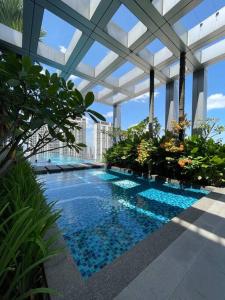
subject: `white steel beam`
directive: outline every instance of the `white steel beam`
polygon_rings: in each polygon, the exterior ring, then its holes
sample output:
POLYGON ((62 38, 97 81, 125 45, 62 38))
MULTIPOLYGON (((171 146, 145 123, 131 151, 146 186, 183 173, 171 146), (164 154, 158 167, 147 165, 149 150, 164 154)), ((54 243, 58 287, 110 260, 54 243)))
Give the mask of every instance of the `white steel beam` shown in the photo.
POLYGON ((40 38, 40 34, 43 16, 44 9, 40 6, 31 0, 24 0, 23 3, 23 32, 22 47, 28 52, 29 56, 31 53, 34 54, 37 52, 38 43, 40 38))
POLYGON ((34 60, 42 62, 61 70, 61 75, 67 79, 72 74, 79 76, 84 79, 77 87, 84 93, 99 83, 105 88, 97 94, 97 100, 109 104, 120 103, 149 91, 148 81, 144 80, 149 73, 150 69, 154 68, 156 79, 154 85, 158 86, 177 78, 179 74, 179 65, 177 61, 182 51, 186 51, 187 63, 186 73, 194 71, 225 58, 225 40, 206 46, 225 35, 225 6, 199 24, 188 31, 181 27, 178 20, 203 0, 132 0, 39 0, 24 0, 23 15, 24 25, 22 34, 0 23, 0 43, 2 47, 10 49, 22 55, 30 55, 34 60), (39 40, 44 9, 47 9, 76 28, 75 32, 65 53, 61 52, 46 45, 39 40), (130 31, 126 32, 110 20, 123 2, 131 12, 140 20, 130 31), (94 68, 81 62, 83 58, 93 45, 94 41, 98 41, 110 50, 104 59, 94 68), (128 60, 136 67, 119 78, 115 78, 110 75, 128 60), (152 53, 145 48, 151 42, 158 37, 166 46, 156 53, 152 53), (176 22, 176 32, 173 26, 176 22))

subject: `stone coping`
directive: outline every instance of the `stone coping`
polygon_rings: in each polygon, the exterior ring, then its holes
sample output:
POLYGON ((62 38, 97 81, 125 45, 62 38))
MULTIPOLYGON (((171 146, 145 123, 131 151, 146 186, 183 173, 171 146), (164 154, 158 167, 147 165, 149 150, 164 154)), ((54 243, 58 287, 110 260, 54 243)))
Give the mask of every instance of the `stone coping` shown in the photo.
POLYGON ((35 173, 39 175, 44 174, 51 173, 55 173, 69 171, 83 170, 87 169, 96 168, 101 168, 105 167, 105 164, 103 163, 78 163, 74 164, 57 164, 59 165, 50 164, 43 166, 32 166, 34 170, 35 173))
MULTIPOLYGON (((51 296, 52 300, 66 299, 69 300, 77 299, 81 300, 98 299, 109 300, 115 297, 135 278, 151 263, 174 241, 183 233, 186 229, 172 220, 153 233, 149 234, 145 239, 141 241, 135 246, 98 272, 94 274, 88 279, 84 279, 81 275, 61 234, 59 234, 59 239, 56 246, 63 247, 65 252, 45 263, 45 270, 48 286, 60 292, 64 296, 51 296)), ((194 222, 204 213, 208 210, 213 203, 214 199, 218 199, 221 195, 220 190, 210 187, 212 191, 207 195, 198 200, 195 204, 184 211, 178 217, 190 223, 194 222)), ((58 228, 54 228, 54 232, 58 232, 58 228)))
MULTIPOLYGON (((166 182, 179 185, 184 184, 182 185, 189 186, 195 188, 205 189, 206 190, 211 191, 215 189, 217 187, 211 186, 203 186, 195 184, 193 184, 189 182, 182 182, 176 179, 174 179, 167 177, 159 176, 161 175, 151 174, 153 175, 145 176, 141 176, 141 178, 148 180, 153 180, 161 182, 166 182)), ((135 176, 140 177, 140 174, 132 171, 131 169, 116 167, 117 166, 113 166, 108 169, 108 170, 117 171, 121 172, 119 173, 127 174, 135 176)))

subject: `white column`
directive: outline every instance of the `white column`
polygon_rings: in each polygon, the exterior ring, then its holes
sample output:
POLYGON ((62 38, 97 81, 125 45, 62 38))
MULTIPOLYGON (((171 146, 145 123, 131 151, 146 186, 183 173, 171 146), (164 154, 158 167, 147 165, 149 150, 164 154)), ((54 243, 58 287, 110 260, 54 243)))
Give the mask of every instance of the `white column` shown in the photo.
POLYGON ((178 81, 176 80, 175 80, 168 82, 166 85, 166 99, 165 118, 165 129, 170 131, 172 130, 172 126, 171 125, 172 121, 177 121, 178 123, 179 105, 178 86, 178 81))
MULTIPOLYGON (((113 131, 115 134, 116 130, 115 129, 121 128, 121 108, 120 104, 114 104, 113 107, 113 131)), ((117 138, 115 135, 113 138, 113 143, 116 143, 117 142, 117 138)))
POLYGON ((121 128, 121 108, 120 104, 117 104, 113 105, 113 128, 121 128))
POLYGON ((192 134, 194 134, 198 133, 198 129, 202 122, 206 121, 207 111, 207 71, 205 68, 201 68, 203 69, 198 70, 193 73, 193 81, 192 102, 192 134))

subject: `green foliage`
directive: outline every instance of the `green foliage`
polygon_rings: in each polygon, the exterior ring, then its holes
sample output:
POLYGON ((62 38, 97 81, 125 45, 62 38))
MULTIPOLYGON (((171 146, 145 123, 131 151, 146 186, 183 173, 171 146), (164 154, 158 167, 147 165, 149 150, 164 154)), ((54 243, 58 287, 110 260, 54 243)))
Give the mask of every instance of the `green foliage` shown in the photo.
POLYGON ((147 118, 139 124, 127 130, 126 137, 123 141, 116 144, 108 150, 105 156, 106 161, 110 164, 133 169, 133 170, 143 172, 149 172, 164 176, 170 177, 195 183, 205 185, 225 185, 225 147, 220 140, 216 141, 213 139, 224 131, 224 127, 216 123, 214 119, 210 119, 201 125, 202 135, 198 135, 186 138, 184 141, 180 141, 178 133, 182 129, 186 128, 190 122, 185 119, 182 123, 174 123, 174 130, 171 132, 168 131, 163 137, 159 137, 159 134, 154 134, 155 138, 150 140, 146 130, 147 122, 147 118))
POLYGON ((78 90, 74 89, 74 85, 72 81, 67 82, 55 73, 51 75, 46 69, 44 74, 41 65, 33 65, 29 57, 20 58, 13 54, 8 54, 0 57, 0 169, 4 167, 10 159, 14 158, 16 150, 20 149, 25 158, 44 151, 42 147, 53 141, 58 140, 64 143, 61 148, 65 147, 74 148, 77 152, 84 146, 76 143, 73 129, 81 129, 76 122, 76 118, 84 116, 86 112, 95 121, 106 119, 98 113, 88 108, 94 102, 94 95, 90 91, 84 98, 78 90), (43 126, 47 126, 47 130, 40 136, 36 144, 30 143, 30 138, 43 126))
MULTIPOLYGON (((138 171, 148 168, 150 164, 146 161, 140 162, 138 158, 139 154, 138 150, 140 146, 139 145, 145 141, 149 141, 148 122, 148 117, 138 124, 129 128, 127 131, 123 131, 123 138, 105 153, 105 159, 109 164, 118 165, 116 166, 131 168, 138 171)), ((153 125, 153 134, 155 138, 151 142, 147 142, 148 146, 152 149, 146 151, 150 153, 153 149, 154 144, 157 140, 157 136, 159 136, 160 126, 157 119, 155 117, 153 125)))
POLYGON ((208 118, 206 121, 201 123, 199 130, 201 134, 200 135, 202 138, 206 140, 210 138, 214 138, 217 136, 218 136, 225 131, 225 126, 222 125, 218 123, 219 120, 215 118, 208 118))
POLYGON ((188 178, 189 178, 193 181, 204 184, 221 185, 225 184, 225 147, 222 143, 211 138, 205 139, 205 137, 193 136, 186 139, 185 144, 185 157, 190 159, 191 163, 186 164, 180 172, 188 178))
MULTIPOLYGON (((12 28, 20 32, 23 32, 23 0, 1 0, 0 3, 0 22, 11 28, 12 28)), ((40 37, 44 37, 47 33, 45 31, 41 30, 40 37)))
POLYGON ((43 188, 37 181, 29 164, 25 161, 21 161, 12 167, 10 171, 5 176, 0 178, 0 196, 1 200, 0 205, 0 298, 8 300, 19 299, 26 299, 32 295, 38 293, 48 293, 53 291, 44 287, 42 265, 44 262, 58 253, 58 250, 54 250, 53 243, 57 237, 51 235, 46 238, 46 233, 53 225, 59 216, 58 212, 52 212, 52 204, 47 205, 43 194, 43 188))

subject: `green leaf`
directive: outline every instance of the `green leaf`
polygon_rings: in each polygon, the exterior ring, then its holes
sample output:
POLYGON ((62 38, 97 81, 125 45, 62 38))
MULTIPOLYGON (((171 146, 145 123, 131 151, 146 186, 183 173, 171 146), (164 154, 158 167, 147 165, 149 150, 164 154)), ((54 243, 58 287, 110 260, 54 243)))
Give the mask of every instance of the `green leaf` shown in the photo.
POLYGON ((82 94, 76 89, 75 90, 75 94, 80 103, 83 104, 84 101, 83 98, 82 94))
POLYGON ((64 296, 55 290, 50 288, 35 288, 37 289, 32 289, 18 297, 17 300, 24 300, 29 298, 33 295, 38 294, 46 294, 55 295, 61 297, 59 296, 64 296))
POLYGON ((72 90, 74 86, 74 84, 70 79, 67 83, 67 85, 68 89, 72 90))
POLYGON ((198 147, 194 147, 191 151, 191 153, 195 154, 196 153, 200 150, 199 149, 198 147))
POLYGON ((31 60, 29 56, 23 56, 22 59, 22 64, 25 70, 28 71, 29 71, 30 67, 31 69, 32 64, 31 60))
POLYGON ((78 143, 77 146, 82 147, 87 147, 86 144, 80 143, 78 143))
POLYGON ((85 97, 85 106, 87 107, 91 105, 94 101, 94 97, 95 99, 93 92, 88 92, 85 97))
POLYGON ((93 115, 89 114, 89 115, 94 122, 97 123, 98 123, 98 121, 93 115))
POLYGON ((20 83, 20 81, 16 79, 10 79, 6 82, 12 87, 15 87, 19 85, 20 83))
POLYGON ((91 114, 94 115, 94 116, 102 121, 106 121, 105 117, 99 113, 93 110, 89 109, 87 111, 91 117, 91 114))

